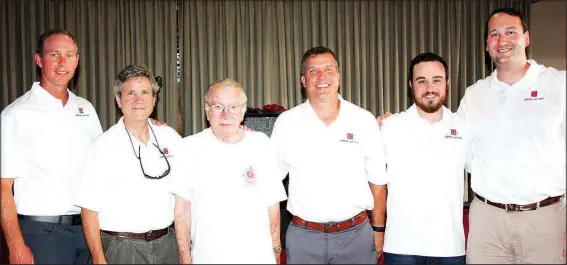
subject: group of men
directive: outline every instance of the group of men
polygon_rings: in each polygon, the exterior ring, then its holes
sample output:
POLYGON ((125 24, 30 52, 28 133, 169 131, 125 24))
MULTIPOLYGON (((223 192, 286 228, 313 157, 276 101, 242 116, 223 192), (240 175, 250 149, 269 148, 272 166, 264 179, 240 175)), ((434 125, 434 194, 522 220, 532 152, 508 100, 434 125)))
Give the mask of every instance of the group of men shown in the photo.
POLYGON ((35 59, 41 70, 41 81, 2 111, 1 227, 8 245, 10 263, 129 263, 280 263, 281 254, 279 202, 288 199, 287 209, 293 216, 286 233, 286 263, 357 263, 374 264, 383 253, 386 264, 461 264, 466 263, 565 263, 565 73, 527 59, 525 49, 531 41, 523 15, 509 8, 494 10, 486 24, 486 49, 497 68, 490 76, 468 87, 456 114, 445 107, 450 81, 447 64, 441 56, 425 52, 411 59, 408 82, 414 104, 404 112, 376 119, 371 113, 343 99, 338 93, 341 77, 336 53, 325 47, 313 47, 303 54, 300 78, 308 100, 279 115, 270 137, 241 127, 248 101, 240 83, 228 78, 212 83, 204 95, 206 115, 211 127, 184 139, 171 128, 150 119, 159 89, 150 70, 144 66, 128 65, 116 76, 113 92, 123 117, 103 134, 94 106, 67 89, 80 59, 75 38, 66 30, 50 30, 39 37, 35 59), (462 218, 465 169, 472 174, 472 188, 476 195, 470 206, 470 227, 466 248, 462 218), (281 181, 289 175, 289 188, 287 196, 281 181))

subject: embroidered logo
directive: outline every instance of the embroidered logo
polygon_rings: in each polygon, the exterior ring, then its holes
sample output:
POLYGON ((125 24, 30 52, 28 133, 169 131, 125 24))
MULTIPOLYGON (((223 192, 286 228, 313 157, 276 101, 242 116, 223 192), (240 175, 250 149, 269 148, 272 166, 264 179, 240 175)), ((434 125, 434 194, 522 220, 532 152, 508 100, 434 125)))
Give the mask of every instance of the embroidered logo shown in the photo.
POLYGON ((77 111, 76 116, 80 116, 81 117, 85 116, 89 116, 89 114, 84 113, 84 110, 82 106, 79 106, 77 111))
POLYGON ((354 133, 346 133, 346 135, 345 139, 341 139, 340 142, 343 143, 358 143, 358 142, 355 138, 355 137, 354 133))
POLYGON ((163 151, 163 152, 166 156, 169 152, 168 153, 168 148, 164 148, 163 151))
POLYGON ((444 136, 447 139, 462 139, 462 136, 459 136, 458 133, 457 129, 450 129, 449 134, 444 136))
POLYGON ((525 98, 524 101, 543 100, 544 99, 543 97, 539 97, 538 95, 538 91, 537 90, 533 90, 531 91, 530 92, 530 96, 525 98))
POLYGON ((256 174, 254 170, 251 166, 249 166, 242 175, 245 181, 245 184, 249 185, 254 183, 256 180, 256 174))

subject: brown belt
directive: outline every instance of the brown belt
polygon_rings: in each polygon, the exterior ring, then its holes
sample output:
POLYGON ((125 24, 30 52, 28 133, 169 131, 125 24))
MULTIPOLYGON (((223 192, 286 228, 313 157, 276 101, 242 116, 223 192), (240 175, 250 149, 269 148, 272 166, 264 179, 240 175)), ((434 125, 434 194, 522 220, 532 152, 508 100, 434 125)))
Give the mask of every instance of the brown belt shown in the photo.
POLYGON ((160 238, 167 234, 168 232, 169 227, 173 227, 171 226, 158 230, 151 230, 147 232, 143 233, 120 232, 118 232, 102 230, 101 231, 107 234, 118 237, 128 239, 139 239, 147 241, 152 241, 160 238))
POLYGON ((509 212, 514 211, 528 211, 535 210, 539 207, 543 207, 559 202, 565 195, 565 194, 553 197, 549 197, 539 202, 529 204, 525 205, 510 204, 506 204, 498 203, 487 200, 483 197, 475 193, 476 198, 489 205, 503 209, 509 212))
POLYGON ((297 216, 293 216, 292 221, 296 224, 303 227, 311 229, 316 230, 322 231, 326 233, 330 233, 342 231, 348 229, 364 222, 368 217, 367 213, 368 212, 364 211, 354 217, 344 221, 342 221, 332 225, 328 225, 314 222, 306 221, 301 218, 297 216))

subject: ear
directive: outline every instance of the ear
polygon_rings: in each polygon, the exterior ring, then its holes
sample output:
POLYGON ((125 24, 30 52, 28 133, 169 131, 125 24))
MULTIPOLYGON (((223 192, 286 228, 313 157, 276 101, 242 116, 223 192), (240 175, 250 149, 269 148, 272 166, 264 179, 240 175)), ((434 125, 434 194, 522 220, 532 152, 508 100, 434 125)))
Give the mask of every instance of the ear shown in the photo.
POLYGON ((305 81, 305 77, 303 74, 301 77, 301 82, 304 88, 305 86, 306 88, 305 81))
POLYGON ((38 65, 41 69, 43 65, 42 64, 42 59, 40 54, 39 53, 35 53, 34 58, 37 65, 38 65))
POLYGON ((525 47, 528 47, 530 44, 530 36, 529 31, 526 31, 525 35, 524 33, 525 39, 525 47))
POLYGON ((411 81, 408 81, 408 84, 411 90, 412 88, 413 90, 412 83, 411 81))
POLYGON ((121 108, 120 98, 117 96, 115 96, 115 99, 119 108, 121 108))

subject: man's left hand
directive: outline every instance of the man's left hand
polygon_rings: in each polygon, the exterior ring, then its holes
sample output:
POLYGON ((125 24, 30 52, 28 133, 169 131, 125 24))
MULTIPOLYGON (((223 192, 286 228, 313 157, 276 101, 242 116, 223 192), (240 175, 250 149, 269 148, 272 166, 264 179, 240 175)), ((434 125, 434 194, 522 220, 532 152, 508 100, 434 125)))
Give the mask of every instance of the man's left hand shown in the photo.
POLYGON ((153 125, 160 126, 167 126, 167 123, 161 122, 157 120, 155 120, 151 118, 150 117, 150 121, 153 125))
POLYGON ((377 255, 377 259, 378 258, 383 255, 384 236, 384 232, 374 232, 375 238, 375 243, 377 255))

